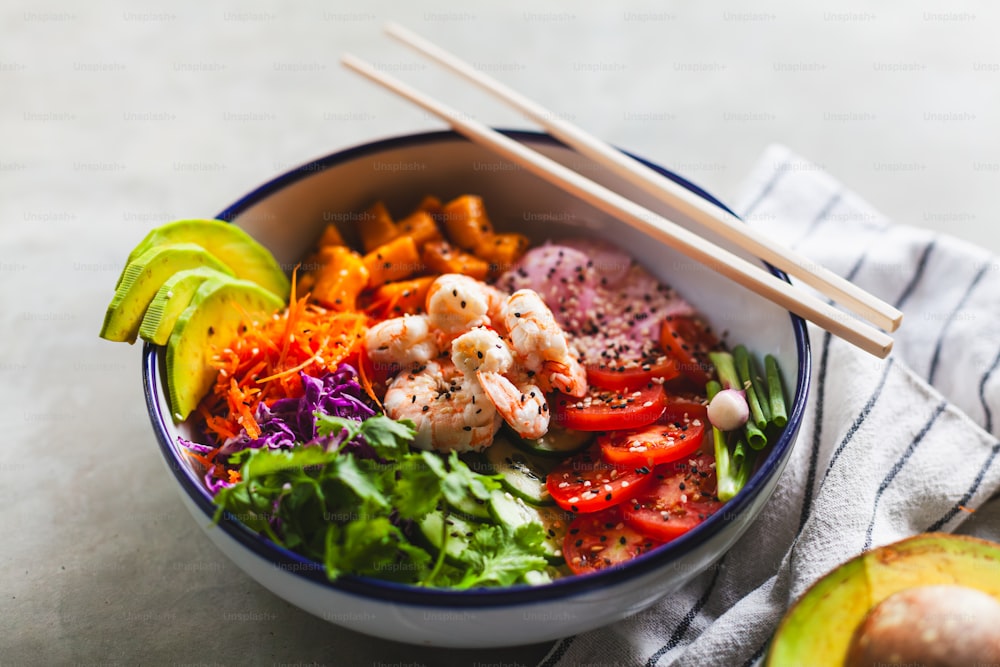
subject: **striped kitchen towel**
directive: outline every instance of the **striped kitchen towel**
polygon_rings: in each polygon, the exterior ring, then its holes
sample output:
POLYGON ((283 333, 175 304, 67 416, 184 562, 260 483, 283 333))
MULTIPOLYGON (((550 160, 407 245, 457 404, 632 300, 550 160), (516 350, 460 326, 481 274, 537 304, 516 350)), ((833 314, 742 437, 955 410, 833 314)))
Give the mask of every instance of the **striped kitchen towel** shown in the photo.
POLYGON ((904 324, 895 334, 894 350, 887 360, 878 360, 810 325, 813 360, 812 394, 796 446, 776 492, 759 519, 720 562, 650 610, 606 628, 556 642, 541 665, 615 664, 659 666, 749 666, 759 663, 782 613, 810 584, 838 564, 867 549, 925 531, 976 532, 995 539, 1000 532, 1000 513, 993 502, 971 522, 967 518, 1000 490, 1000 371, 1000 258, 964 241, 892 222, 816 166, 778 145, 768 149, 755 167, 734 207, 747 222, 903 310, 904 324))

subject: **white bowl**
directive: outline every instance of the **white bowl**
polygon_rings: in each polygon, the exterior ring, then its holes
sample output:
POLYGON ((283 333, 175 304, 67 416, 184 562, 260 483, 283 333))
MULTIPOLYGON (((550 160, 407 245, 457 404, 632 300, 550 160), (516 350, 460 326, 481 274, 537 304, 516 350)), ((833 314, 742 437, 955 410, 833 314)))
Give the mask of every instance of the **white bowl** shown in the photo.
MULTIPOLYGON (((397 641, 445 647, 499 647, 551 640, 596 628, 641 611, 695 577, 723 555, 745 531, 771 496, 792 449, 807 400, 810 364, 809 342, 803 321, 672 250, 453 133, 436 132, 389 139, 347 149, 283 174, 226 208, 218 217, 237 223, 271 249, 283 266, 290 268, 313 246, 326 223, 333 221, 346 228, 372 201, 381 200, 397 215, 410 211, 428 193, 445 200, 461 194, 480 194, 497 229, 524 233, 535 240, 570 235, 590 235, 614 241, 695 305, 715 329, 755 351, 777 356, 792 394, 788 426, 742 492, 700 526, 672 542, 622 566, 586 576, 568 577, 546 585, 460 591, 427 589, 359 577, 344 577, 330 583, 320 565, 279 547, 229 517, 213 525, 214 504, 198 470, 181 451, 177 436, 192 437, 186 425, 174 426, 166 401, 161 348, 147 344, 144 349, 143 382, 151 421, 167 463, 177 480, 183 501, 211 540, 246 573, 283 599, 326 620, 357 631, 397 641)), ((684 225, 689 221, 544 134, 508 131, 510 136, 684 225)), ((700 196, 716 201, 688 182, 661 169, 663 173, 700 196)))

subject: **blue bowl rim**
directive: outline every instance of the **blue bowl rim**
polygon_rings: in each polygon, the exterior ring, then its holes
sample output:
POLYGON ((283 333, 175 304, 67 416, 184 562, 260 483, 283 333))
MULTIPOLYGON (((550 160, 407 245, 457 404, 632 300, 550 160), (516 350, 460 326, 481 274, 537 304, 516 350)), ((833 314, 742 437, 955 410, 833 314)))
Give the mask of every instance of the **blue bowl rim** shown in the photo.
MULTIPOLYGON (((622 566, 583 576, 566 577, 541 586, 519 585, 501 588, 481 588, 460 591, 419 587, 360 576, 343 576, 334 581, 328 579, 322 565, 277 545, 253 531, 225 512, 217 527, 254 554, 276 567, 338 592, 391 603, 434 608, 491 608, 547 602, 572 597, 615 585, 634 577, 648 574, 694 551, 746 511, 757 494, 780 468, 794 442, 805 411, 811 374, 810 344, 805 320, 789 312, 794 334, 798 362, 797 393, 790 412, 787 426, 756 473, 739 494, 727 503, 726 511, 715 514, 698 527, 663 547, 642 555, 622 566)), ((297 181, 345 161, 388 150, 447 141, 469 141, 455 131, 443 130, 391 137, 350 147, 324 156, 290 170, 264 183, 223 210, 217 217, 229 221, 271 194, 297 181)), ((142 377, 146 402, 154 432, 164 458, 190 500, 211 522, 216 508, 201 478, 177 459, 178 448, 172 441, 165 425, 170 417, 160 410, 157 374, 162 365, 162 347, 145 342, 143 349, 142 377)), ((637 156, 628 154, 686 189, 732 213, 725 205, 710 194, 677 174, 637 156)), ((566 145, 547 134, 532 131, 501 129, 501 133, 522 143, 556 146, 566 145)), ((785 273, 765 263, 768 269, 781 280, 789 281, 785 273)))

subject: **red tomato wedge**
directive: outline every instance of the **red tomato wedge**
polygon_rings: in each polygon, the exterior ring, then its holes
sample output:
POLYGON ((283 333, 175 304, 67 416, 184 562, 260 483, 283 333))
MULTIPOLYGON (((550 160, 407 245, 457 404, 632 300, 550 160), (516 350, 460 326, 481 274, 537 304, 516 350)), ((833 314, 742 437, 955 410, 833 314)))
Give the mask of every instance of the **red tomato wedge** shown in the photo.
POLYGON ((703 421, 707 421, 707 403, 704 395, 689 393, 675 393, 667 389, 665 411, 659 420, 684 418, 686 417, 697 418, 703 421))
POLYGON ((599 571, 625 563, 639 555, 655 549, 660 543, 635 530, 623 521, 620 508, 614 507, 600 512, 580 515, 570 525, 563 543, 563 552, 566 563, 574 574, 585 574, 599 571))
POLYGON ((594 446, 582 452, 563 460, 549 472, 546 478, 547 490, 555 502, 564 509, 579 513, 597 512, 617 504, 643 491, 653 483, 653 476, 648 468, 636 469, 614 465, 602 460, 600 447, 594 446))
POLYGON ((586 367, 588 383, 599 388, 614 390, 619 390, 636 387, 641 387, 651 382, 661 383, 676 378, 680 373, 674 361, 669 357, 662 355, 654 359, 638 361, 624 362, 617 364, 599 365, 591 365, 586 367))
POLYGON ((689 457, 701 447, 705 429, 705 419, 686 411, 683 415, 661 417, 655 423, 642 428, 628 431, 611 431, 599 437, 598 443, 601 448, 603 459, 610 463, 626 466, 638 467, 643 466, 651 467, 689 457))
POLYGON ((707 354, 719 347, 719 341, 703 321, 693 317, 675 315, 666 317, 661 327, 661 346, 676 363, 681 373, 700 390, 712 378, 712 367, 707 354))
POLYGON ((553 421, 563 428, 586 431, 605 431, 637 428, 654 422, 663 412, 665 397, 663 386, 654 382, 640 388, 625 390, 609 390, 591 387, 586 396, 581 399, 558 393, 551 395, 549 401, 553 421))
POLYGON ((624 520, 632 528, 651 539, 667 542, 691 530, 717 511, 724 505, 716 497, 716 479, 712 456, 699 454, 691 458, 659 466, 652 472, 656 480, 653 485, 620 506, 624 520))

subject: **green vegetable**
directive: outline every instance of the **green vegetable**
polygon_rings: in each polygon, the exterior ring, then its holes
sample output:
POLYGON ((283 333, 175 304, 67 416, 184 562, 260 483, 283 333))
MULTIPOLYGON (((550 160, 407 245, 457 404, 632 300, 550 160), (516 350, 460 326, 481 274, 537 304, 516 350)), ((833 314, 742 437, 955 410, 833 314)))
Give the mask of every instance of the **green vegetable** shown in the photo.
POLYGON ((418 585, 463 588, 506 585, 533 580, 547 567, 541 524, 533 523, 512 527, 475 523, 470 535, 462 535, 460 565, 445 560, 452 538, 444 528, 435 546, 425 549, 414 523, 443 508, 487 501, 500 484, 495 478, 474 472, 453 453, 447 457, 424 451, 411 451, 410 445, 416 433, 412 423, 377 415, 361 421, 316 413, 318 434, 338 438, 339 446, 328 451, 319 445, 282 449, 264 448, 240 451, 229 459, 240 466, 241 481, 218 492, 216 522, 227 512, 279 544, 323 564, 331 581, 342 575, 363 575, 418 585), (362 438, 379 458, 360 458, 343 447, 362 438))
MULTIPOLYGON (((758 423, 751 398, 754 394, 752 385, 749 381, 746 385, 742 382, 734 359, 734 355, 728 352, 713 352, 709 354, 711 361, 716 368, 719 377, 724 387, 744 390, 751 414, 744 427, 743 431, 750 446, 754 449, 761 449, 767 445, 767 437, 758 423)), ((759 414, 759 402, 757 409, 759 414)))
POLYGON ((759 429, 764 430, 770 420, 770 413, 767 392, 762 390, 763 380, 759 375, 755 364, 745 346, 740 345, 733 349, 733 355, 740 382, 746 391, 747 399, 751 414, 759 429))
POLYGON ((785 403, 783 386, 779 367, 776 358, 771 355, 765 355, 765 365, 772 422, 776 427, 783 428, 787 423, 787 412, 785 403))
POLYGON ((724 387, 744 388, 752 416, 743 428, 726 433, 713 426, 712 430, 717 474, 717 494, 720 500, 727 501, 734 497, 747 483, 755 466, 757 451, 766 445, 768 436, 774 438, 787 423, 787 411, 777 359, 770 355, 765 356, 765 377, 759 376, 754 359, 743 346, 737 346, 732 354, 725 352, 712 352, 710 357, 717 370, 721 383, 712 380, 705 386, 709 401, 724 387), (754 402, 760 415, 766 417, 762 424, 756 421, 754 402))
MULTIPOLYGON (((724 432, 717 428, 712 427, 714 451, 716 461, 717 493, 718 498, 724 502, 730 500, 741 490, 748 480, 753 469, 754 459, 753 450, 750 450, 751 456, 747 456, 743 432, 739 430, 728 433, 724 432), (732 447, 729 440, 733 441, 732 447)), ((720 384, 713 380, 706 385, 707 396, 710 401, 723 388, 720 384)))

